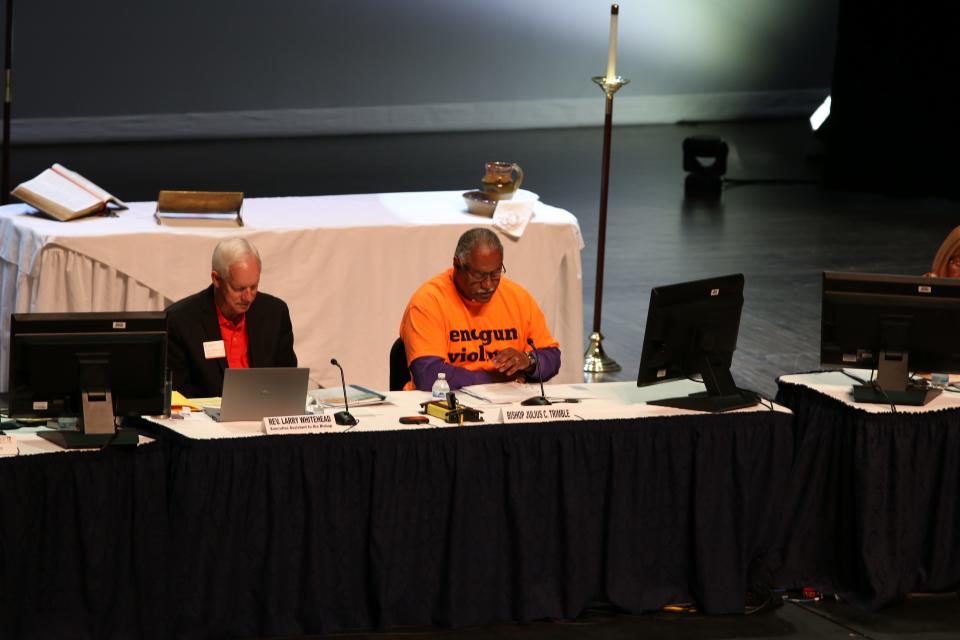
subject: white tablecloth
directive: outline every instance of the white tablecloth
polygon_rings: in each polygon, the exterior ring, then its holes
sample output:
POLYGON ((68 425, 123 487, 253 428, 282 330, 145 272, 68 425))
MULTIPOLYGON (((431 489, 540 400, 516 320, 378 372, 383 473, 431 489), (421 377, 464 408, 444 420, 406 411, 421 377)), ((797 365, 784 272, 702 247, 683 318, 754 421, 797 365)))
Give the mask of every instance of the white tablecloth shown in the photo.
MULTIPOLYGON (((467 214, 459 191, 246 199, 243 213, 246 227, 236 229, 160 227, 153 220, 154 203, 134 203, 116 218, 92 218, 63 223, 32 215, 27 205, 0 206, 0 391, 8 388, 10 314, 16 312, 158 310, 209 285, 211 251, 220 238, 243 234, 257 246, 264 262, 260 289, 283 298, 291 307, 296 351, 302 366, 310 366, 312 384, 339 384, 339 373, 328 362, 334 356, 344 365, 349 382, 387 388, 389 348, 397 336, 403 310, 415 287, 450 265, 457 237, 470 227, 490 225, 492 220, 467 214)), ((534 218, 519 241, 503 235, 508 276, 525 286, 540 304, 551 330, 562 346, 563 364, 557 382, 572 382, 582 379, 583 338, 581 252, 583 245, 577 220, 568 212, 537 202, 534 218)))
MULTIPOLYGON (((832 370, 812 373, 786 375, 779 378, 783 383, 802 385, 840 401, 846 405, 868 413, 877 414, 892 413, 890 405, 881 403, 858 403, 853 400, 853 386, 859 383, 839 370, 832 370)), ((952 390, 947 390, 923 406, 896 404, 897 413, 923 413, 940 410, 960 408, 960 394, 952 390)), ((870 380, 871 370, 858 369, 848 369, 852 374, 864 380, 870 380)))
MULTIPOLYGON (((681 396, 703 391, 704 387, 701 383, 685 380, 680 380, 640 388, 632 381, 623 382, 566 384, 547 384, 544 389, 548 398, 579 398, 579 403, 554 403, 550 408, 570 411, 572 420, 632 419, 674 416, 707 415, 703 413, 649 404, 651 400, 681 396)), ((352 427, 334 426, 328 433, 416 430, 435 428, 461 428, 431 416, 426 425, 404 425, 399 423, 399 417, 417 415, 420 410, 420 403, 431 399, 430 392, 412 391, 387 392, 387 400, 384 404, 354 407, 350 410, 360 423, 352 427)), ((145 418, 191 439, 204 440, 257 437, 265 435, 261 421, 250 421, 217 423, 202 412, 192 412, 184 417, 167 419, 152 417, 145 418)), ((464 393, 458 393, 458 400, 463 404, 483 411, 483 422, 465 424, 463 428, 499 423, 500 410, 507 406, 484 403, 464 393)), ((736 410, 737 414, 764 411, 790 413, 787 408, 765 402, 756 406, 736 410)), ((539 395, 539 387, 524 384, 527 395, 539 395)), ((329 413, 339 409, 325 409, 329 413)))
MULTIPOLYGON (((58 453, 75 452, 96 453, 101 450, 97 447, 86 449, 65 449, 39 436, 38 431, 47 431, 46 427, 23 427, 11 430, 7 425, 5 433, 13 438, 16 444, 19 456, 29 456, 58 453)), ((143 435, 139 435, 138 446, 142 446, 154 442, 153 438, 143 435)), ((12 457, 0 457, 0 465, 4 459, 9 459, 12 457)))

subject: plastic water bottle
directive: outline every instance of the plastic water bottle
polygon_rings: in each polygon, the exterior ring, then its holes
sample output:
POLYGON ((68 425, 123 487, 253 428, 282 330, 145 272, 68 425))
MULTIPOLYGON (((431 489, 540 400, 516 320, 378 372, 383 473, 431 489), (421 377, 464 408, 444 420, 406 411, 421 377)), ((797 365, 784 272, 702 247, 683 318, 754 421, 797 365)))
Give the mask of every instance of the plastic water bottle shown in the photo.
POLYGON ((447 383, 445 373, 441 372, 437 374, 437 378, 432 387, 432 396, 434 400, 446 401, 446 397, 450 390, 449 384, 447 383))

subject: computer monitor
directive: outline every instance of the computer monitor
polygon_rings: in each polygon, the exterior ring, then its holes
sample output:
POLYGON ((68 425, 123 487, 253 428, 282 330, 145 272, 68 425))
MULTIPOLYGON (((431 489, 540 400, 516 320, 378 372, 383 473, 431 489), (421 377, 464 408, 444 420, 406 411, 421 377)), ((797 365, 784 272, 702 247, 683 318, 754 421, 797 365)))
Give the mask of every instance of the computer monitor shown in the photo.
POLYGON ((116 419, 124 416, 157 415, 168 411, 166 364, 166 312, 93 313, 35 313, 13 314, 10 341, 10 416, 16 418, 77 419, 78 429, 38 432, 42 437, 68 448, 137 443, 136 433, 116 430, 116 419))
POLYGON ((757 405, 756 397, 744 395, 735 385, 730 369, 737 341, 743 298, 744 277, 742 273, 653 288, 651 293, 637 385, 642 386, 670 380, 701 376, 707 391, 688 396, 654 401, 651 404, 701 411, 721 411, 757 405))
POLYGON ((911 383, 910 371, 960 373, 960 280, 916 276, 823 272, 821 335, 821 364, 873 369, 878 373, 873 383, 854 386, 854 399, 859 402, 874 402, 888 404, 926 404, 940 391, 911 383))

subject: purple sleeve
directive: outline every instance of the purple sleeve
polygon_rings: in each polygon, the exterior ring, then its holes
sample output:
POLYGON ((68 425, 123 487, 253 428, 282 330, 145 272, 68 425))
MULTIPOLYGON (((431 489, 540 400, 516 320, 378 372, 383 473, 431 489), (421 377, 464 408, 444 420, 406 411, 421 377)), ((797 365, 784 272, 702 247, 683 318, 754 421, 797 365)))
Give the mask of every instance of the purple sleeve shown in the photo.
MULTIPOLYGON (((483 371, 472 371, 445 363, 442 358, 434 356, 426 356, 415 359, 410 365, 411 376, 417 389, 430 392, 439 372, 443 372, 452 391, 465 386, 505 381, 503 377, 493 372, 483 371)), ((541 364, 543 380, 547 381, 556 375, 560 367, 561 357, 560 350, 555 347, 534 350, 536 356, 541 364)), ((528 383, 537 381, 536 370, 531 374, 527 374, 528 383)))
MULTIPOLYGON (((546 382, 557 374, 560 368, 561 362, 561 354, 559 348, 555 347, 550 347, 546 348, 533 350, 537 358, 540 363, 542 379, 546 382)), ((535 369, 533 374, 527 376, 529 382, 537 381, 537 372, 535 369)))
POLYGON ((442 358, 434 356, 426 356, 415 359, 410 365, 411 376, 417 389, 430 392, 439 372, 444 372, 451 390, 456 390, 464 386, 501 381, 493 373, 484 371, 472 371, 445 363, 442 358))

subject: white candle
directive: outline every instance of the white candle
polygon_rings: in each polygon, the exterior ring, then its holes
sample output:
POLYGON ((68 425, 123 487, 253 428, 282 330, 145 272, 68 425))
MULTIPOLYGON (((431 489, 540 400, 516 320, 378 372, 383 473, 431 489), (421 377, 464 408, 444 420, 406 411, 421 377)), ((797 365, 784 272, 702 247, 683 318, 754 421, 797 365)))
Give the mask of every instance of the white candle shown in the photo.
POLYGON ((616 64, 617 42, 617 27, 619 7, 616 3, 611 8, 610 38, 609 43, 608 60, 606 78, 609 81, 616 77, 616 64))

